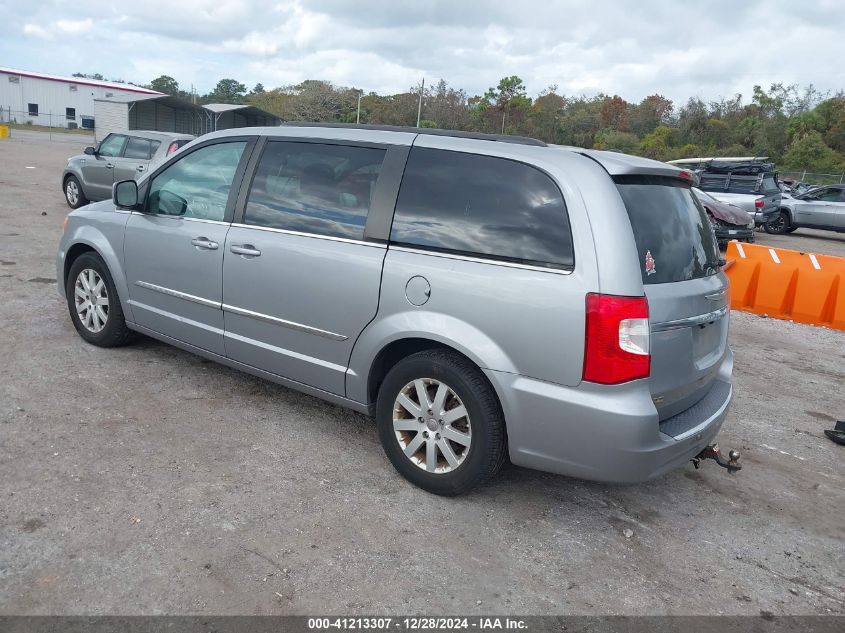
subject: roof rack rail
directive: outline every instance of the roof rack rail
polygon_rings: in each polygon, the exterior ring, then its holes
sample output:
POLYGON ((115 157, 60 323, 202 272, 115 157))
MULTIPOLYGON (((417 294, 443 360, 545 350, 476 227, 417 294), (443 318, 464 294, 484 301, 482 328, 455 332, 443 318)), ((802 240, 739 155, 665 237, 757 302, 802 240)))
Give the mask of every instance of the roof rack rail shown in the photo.
POLYGON ((412 133, 492 141, 517 144, 547 147, 546 143, 538 139, 529 137, 509 135, 491 134, 433 128, 421 128, 409 126, 375 125, 370 124, 303 122, 292 121, 282 122, 282 126, 301 127, 317 127, 374 130, 412 133))

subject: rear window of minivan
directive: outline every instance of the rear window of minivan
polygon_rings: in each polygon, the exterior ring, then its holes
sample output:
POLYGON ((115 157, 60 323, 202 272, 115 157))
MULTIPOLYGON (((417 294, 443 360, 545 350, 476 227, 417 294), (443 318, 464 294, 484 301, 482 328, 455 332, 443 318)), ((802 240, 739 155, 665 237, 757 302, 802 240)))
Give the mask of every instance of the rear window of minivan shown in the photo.
POLYGON ((644 284, 655 284, 685 281, 716 274, 719 270, 719 254, 712 228, 702 207, 693 194, 689 184, 673 178, 634 176, 621 176, 614 179, 628 213, 637 247, 640 270, 644 284))

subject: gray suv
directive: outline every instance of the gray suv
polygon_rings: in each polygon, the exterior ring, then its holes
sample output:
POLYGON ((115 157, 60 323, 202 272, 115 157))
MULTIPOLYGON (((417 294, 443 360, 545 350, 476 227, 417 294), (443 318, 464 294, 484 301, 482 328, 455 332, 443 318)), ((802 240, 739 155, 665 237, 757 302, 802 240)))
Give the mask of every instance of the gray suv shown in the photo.
POLYGON ((62 188, 68 205, 74 209, 94 201, 111 198, 113 182, 141 177, 149 167, 159 162, 195 138, 192 135, 149 131, 133 131, 123 134, 109 134, 95 147, 87 147, 83 154, 71 157, 68 161, 62 176, 62 188))
POLYGON ((727 282, 706 213, 691 191, 691 174, 661 163, 616 153, 553 146, 531 139, 403 128, 299 125, 228 130, 199 138, 143 178, 115 183, 113 199, 71 212, 58 250, 57 275, 74 325, 85 341, 104 347, 123 345, 138 331, 200 355, 374 417, 389 461, 410 481, 435 494, 460 494, 495 474, 508 456, 514 464, 589 479, 629 483, 649 479, 686 463, 710 444, 725 418, 732 395, 727 282))

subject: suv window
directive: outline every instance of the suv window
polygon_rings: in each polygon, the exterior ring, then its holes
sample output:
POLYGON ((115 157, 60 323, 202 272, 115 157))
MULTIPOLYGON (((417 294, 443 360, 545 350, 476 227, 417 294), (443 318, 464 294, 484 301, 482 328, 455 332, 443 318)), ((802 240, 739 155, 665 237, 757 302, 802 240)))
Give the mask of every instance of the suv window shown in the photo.
POLYGON ((361 240, 363 236, 372 196, 386 151, 378 148, 281 141, 270 141, 261 158, 250 191, 244 215, 244 223, 320 235, 361 240))
POLYGON ((199 148, 172 163, 152 180, 147 201, 147 211, 154 214, 171 215, 221 221, 225 219, 225 213, 230 189, 246 143, 242 141, 219 143, 199 148))
POLYGON ((151 153, 151 142, 146 139, 130 136, 123 154, 125 158, 149 160, 151 153))
POLYGON ((842 196, 845 191, 836 188, 833 188, 820 191, 810 197, 814 199, 825 202, 838 202, 844 199, 842 196))
POLYGON ((761 192, 779 192, 780 190, 774 175, 767 175, 762 179, 762 183, 760 188, 761 192))
POLYGON ((109 134, 100 144, 97 152, 100 156, 115 157, 121 156, 124 144, 127 137, 123 135, 113 134, 109 134))
POLYGON ((627 210, 636 243, 643 283, 650 284, 684 281, 716 274, 720 269, 718 264, 719 254, 714 234, 703 208, 694 195, 689 185, 672 178, 632 176, 614 178, 627 210))
POLYGON ((568 215, 561 192, 549 176, 534 167, 507 159, 443 150, 416 147, 411 150, 399 192, 390 238, 394 243, 548 267, 569 268, 575 263, 568 215))

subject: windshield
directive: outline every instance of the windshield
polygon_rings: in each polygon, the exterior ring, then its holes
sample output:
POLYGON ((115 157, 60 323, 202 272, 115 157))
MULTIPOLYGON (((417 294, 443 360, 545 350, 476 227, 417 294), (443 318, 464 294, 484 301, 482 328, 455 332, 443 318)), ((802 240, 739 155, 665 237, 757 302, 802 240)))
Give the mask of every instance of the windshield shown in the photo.
POLYGON ((640 267, 644 284, 653 284, 686 281, 719 273, 719 253, 714 234, 704 209, 687 183, 673 178, 634 176, 615 177, 616 184, 628 212, 638 253, 640 267))

